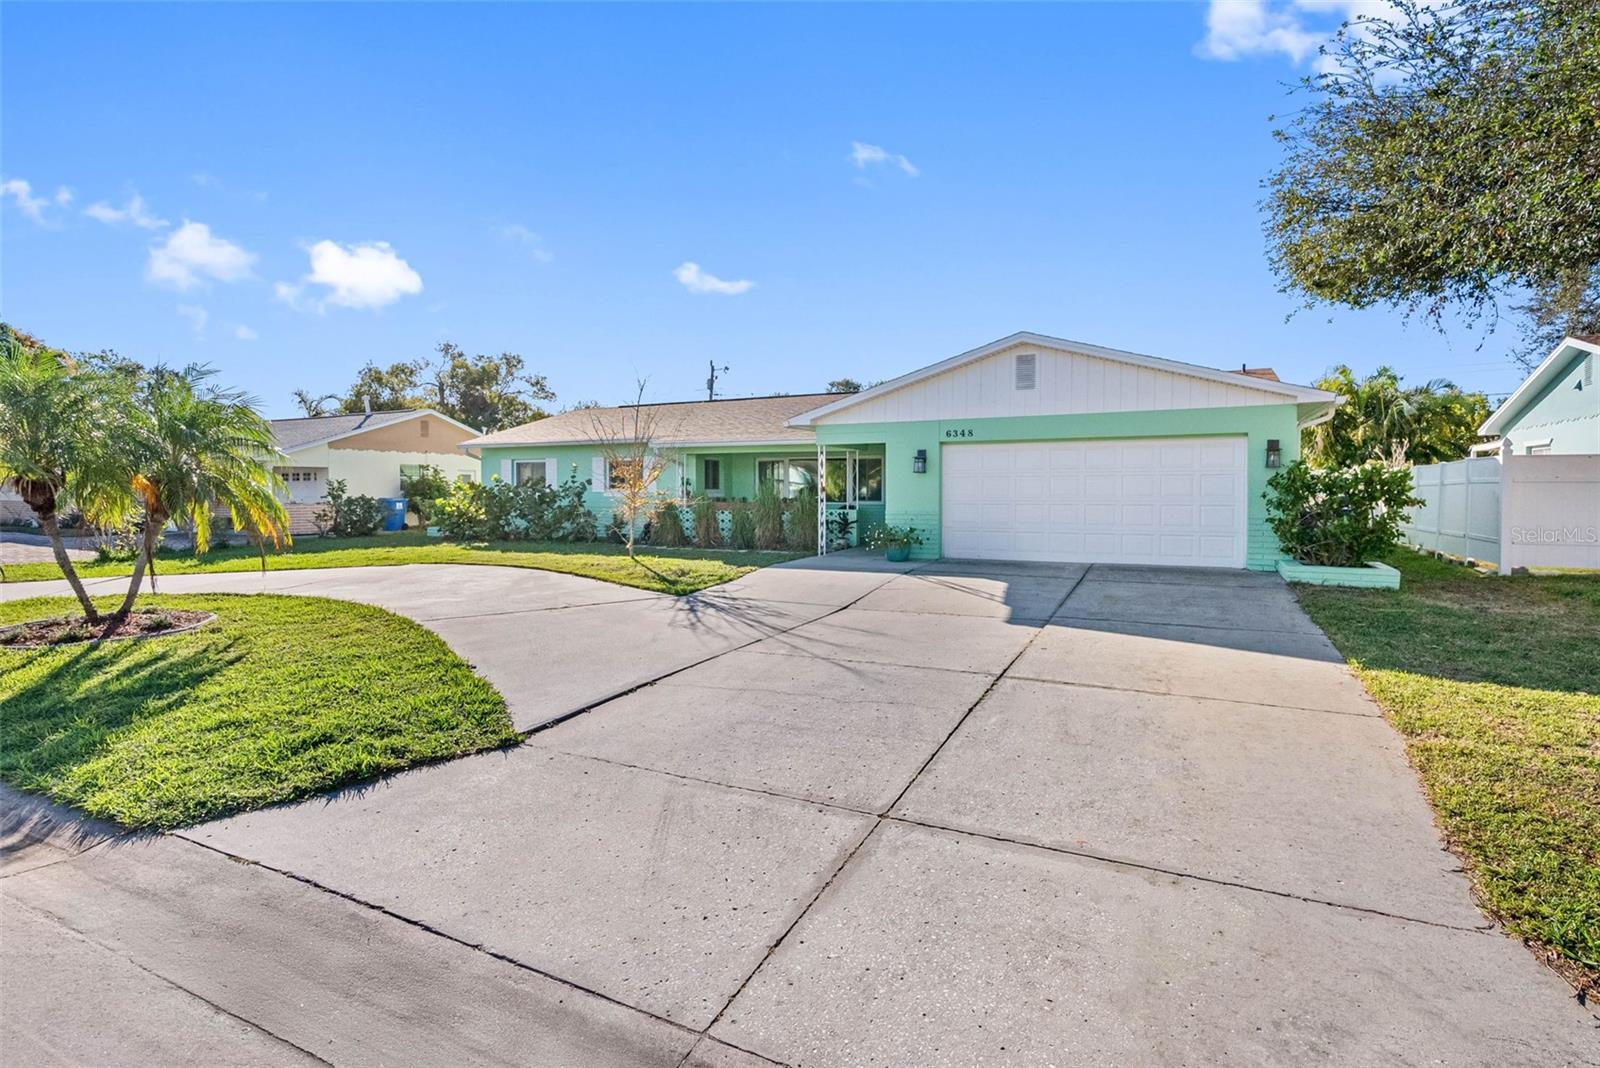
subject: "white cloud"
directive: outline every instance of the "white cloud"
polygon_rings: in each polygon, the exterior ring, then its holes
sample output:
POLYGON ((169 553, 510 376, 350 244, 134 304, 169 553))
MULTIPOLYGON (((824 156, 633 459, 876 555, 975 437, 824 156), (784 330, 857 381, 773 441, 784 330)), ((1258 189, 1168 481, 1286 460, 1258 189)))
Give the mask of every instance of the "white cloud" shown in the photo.
POLYGON ((84 214, 108 225, 131 224, 137 227, 148 229, 158 229, 167 226, 167 220, 155 217, 149 212, 145 203, 139 193, 133 193, 123 208, 116 208, 103 201, 97 202, 84 209, 84 214))
POLYGON ((185 220, 183 225, 169 235, 164 243, 151 248, 146 273, 151 280, 168 283, 182 291, 208 279, 225 282, 239 281, 251 276, 251 268, 257 256, 230 241, 213 235, 206 224, 185 220))
POLYGON ((66 186, 58 186, 54 197, 55 203, 59 206, 67 206, 74 200, 74 191, 70 188, 66 186))
POLYGON ((862 169, 881 164, 892 164, 909 176, 914 178, 920 174, 920 170, 903 155, 892 153, 880 146, 852 140, 851 160, 858 169, 862 169))
POLYGON ((500 235, 503 239, 524 246, 535 260, 544 263, 553 261, 553 254, 544 248, 541 235, 520 224, 511 224, 501 228, 500 235))
POLYGON ((673 271, 674 278, 692 293, 713 293, 725 295, 739 295, 748 291, 757 284, 750 280, 724 280, 703 271, 697 263, 687 260, 673 271))
POLYGON ((179 314, 190 321, 194 337, 198 340, 203 340, 205 336, 205 331, 209 318, 209 312, 204 308, 199 306, 187 304, 179 304, 176 309, 179 314))
POLYGON ((0 199, 10 197, 23 214, 37 222, 44 222, 43 211, 49 202, 45 197, 33 195, 31 183, 26 180, 18 178, 12 178, 0 183, 0 199))
POLYGON ((393 303, 404 296, 420 293, 424 287, 420 275, 384 241, 345 245, 329 240, 322 240, 308 247, 311 270, 298 285, 279 281, 274 287, 276 298, 295 307, 301 307, 305 288, 309 285, 324 286, 328 291, 324 299, 315 305, 319 310, 329 304, 356 308, 377 308, 393 303))
POLYGON ((240 324, 235 327, 233 332, 236 339, 243 341, 253 341, 259 339, 259 334, 255 330, 245 324, 240 324))
MULTIPOLYGON (((1396 10, 1390 0, 1210 0, 1206 17, 1207 35, 1194 47, 1197 54, 1204 58, 1231 61, 1251 56, 1284 55, 1297 65, 1316 53, 1320 46, 1330 41, 1342 22, 1361 18, 1390 19, 1396 10)), ((1334 65, 1330 59, 1322 59, 1315 65, 1325 70, 1334 65)))

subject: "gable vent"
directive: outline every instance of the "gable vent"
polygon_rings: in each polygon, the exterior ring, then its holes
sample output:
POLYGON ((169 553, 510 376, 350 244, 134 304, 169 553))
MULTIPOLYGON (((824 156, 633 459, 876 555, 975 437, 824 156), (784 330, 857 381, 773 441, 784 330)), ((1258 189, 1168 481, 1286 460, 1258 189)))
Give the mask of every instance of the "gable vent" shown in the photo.
POLYGON ((1030 353, 1016 355, 1014 367, 1014 384, 1016 390, 1032 390, 1036 388, 1037 378, 1037 355, 1030 353))

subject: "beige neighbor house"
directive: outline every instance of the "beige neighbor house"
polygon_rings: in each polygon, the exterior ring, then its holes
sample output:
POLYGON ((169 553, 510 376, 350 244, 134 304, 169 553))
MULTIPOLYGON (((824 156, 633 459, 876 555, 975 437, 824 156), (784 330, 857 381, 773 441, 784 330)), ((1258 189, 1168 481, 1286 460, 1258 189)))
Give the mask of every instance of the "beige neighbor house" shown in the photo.
POLYGON ((478 436, 477 431, 430 408, 272 420, 273 433, 285 458, 274 469, 283 479, 293 535, 315 533, 314 516, 332 480, 344 480, 347 494, 379 497, 402 497, 401 478, 428 464, 439 468, 447 479, 476 480, 481 463, 476 450, 463 450, 460 444, 478 436))

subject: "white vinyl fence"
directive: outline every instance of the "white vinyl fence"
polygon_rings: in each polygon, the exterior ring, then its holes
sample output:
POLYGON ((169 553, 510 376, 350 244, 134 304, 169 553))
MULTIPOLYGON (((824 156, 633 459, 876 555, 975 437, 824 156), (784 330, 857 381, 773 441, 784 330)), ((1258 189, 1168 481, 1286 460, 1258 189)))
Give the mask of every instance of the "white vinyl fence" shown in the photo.
POLYGON ((1600 568, 1600 455, 1506 455, 1413 467, 1414 493, 1426 503, 1415 509, 1402 531, 1408 543, 1420 548, 1499 565, 1502 574, 1520 567, 1600 568))

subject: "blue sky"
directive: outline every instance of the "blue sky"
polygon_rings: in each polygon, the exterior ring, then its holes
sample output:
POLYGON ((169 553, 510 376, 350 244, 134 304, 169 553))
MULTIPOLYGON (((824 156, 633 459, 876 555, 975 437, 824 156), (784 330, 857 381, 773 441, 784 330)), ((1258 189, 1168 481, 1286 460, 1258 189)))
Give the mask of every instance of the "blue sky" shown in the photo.
POLYGON ((1258 184, 1277 158, 1267 117, 1293 106, 1287 89, 1338 17, 1282 0, 1222 4, 891 6, 176 5, 159 7, 4 4, 0 83, 0 315, 63 348, 112 348, 143 361, 210 362, 277 416, 294 414, 290 390, 335 391, 363 364, 427 355, 444 338, 473 351, 517 351, 548 377, 560 404, 625 399, 641 375, 653 400, 697 395, 714 358, 730 395, 818 390, 832 377, 887 378, 1023 328, 1213 366, 1273 365, 1284 378, 1307 382, 1335 363, 1396 365, 1412 380, 1448 375, 1467 387, 1507 393, 1519 380, 1499 340, 1460 326, 1445 334, 1384 311, 1313 310, 1284 321, 1296 302, 1277 292, 1263 253, 1258 184))

